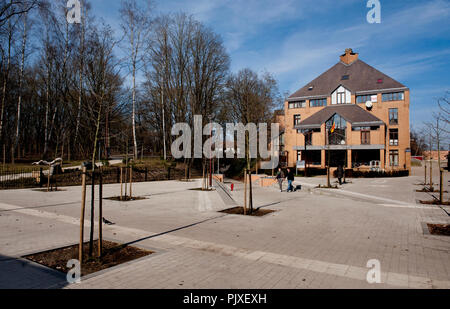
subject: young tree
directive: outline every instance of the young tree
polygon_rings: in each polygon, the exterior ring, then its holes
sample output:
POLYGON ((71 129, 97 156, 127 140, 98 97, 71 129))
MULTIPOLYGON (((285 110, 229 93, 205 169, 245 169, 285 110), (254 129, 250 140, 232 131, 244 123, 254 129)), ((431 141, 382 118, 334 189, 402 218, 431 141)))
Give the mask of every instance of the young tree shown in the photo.
POLYGON ((127 40, 128 46, 126 49, 130 59, 129 64, 129 70, 132 76, 132 125, 133 141, 134 159, 137 159, 138 151, 137 147, 136 124, 136 101, 137 93, 136 78, 141 68, 142 60, 142 49, 144 42, 148 41, 151 28, 150 7, 150 1, 146 1, 146 6, 141 6, 137 4, 136 0, 123 0, 120 9, 122 23, 121 24, 124 36, 127 40))

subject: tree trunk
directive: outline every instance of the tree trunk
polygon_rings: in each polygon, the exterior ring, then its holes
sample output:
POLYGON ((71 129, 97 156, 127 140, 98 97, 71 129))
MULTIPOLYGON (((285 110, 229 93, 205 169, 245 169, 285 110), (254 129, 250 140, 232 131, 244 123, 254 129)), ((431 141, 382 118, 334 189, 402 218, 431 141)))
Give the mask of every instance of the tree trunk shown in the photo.
POLYGON ((15 151, 19 142, 20 132, 21 111, 22 97, 22 88, 24 71, 25 59, 25 54, 27 38, 27 13, 25 12, 23 16, 23 23, 24 27, 23 32, 23 36, 21 54, 21 61, 19 77, 19 94, 17 106, 16 125, 16 130, 14 144, 12 148, 12 159, 14 163, 14 159, 15 151))

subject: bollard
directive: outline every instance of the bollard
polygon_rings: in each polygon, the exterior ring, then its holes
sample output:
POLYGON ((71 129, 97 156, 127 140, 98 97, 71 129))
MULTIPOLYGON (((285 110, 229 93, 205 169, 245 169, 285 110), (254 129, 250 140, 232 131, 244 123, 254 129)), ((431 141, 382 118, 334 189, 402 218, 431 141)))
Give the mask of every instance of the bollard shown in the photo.
POLYGON ((234 183, 232 183, 231 186, 231 190, 233 193, 234 189, 234 183))

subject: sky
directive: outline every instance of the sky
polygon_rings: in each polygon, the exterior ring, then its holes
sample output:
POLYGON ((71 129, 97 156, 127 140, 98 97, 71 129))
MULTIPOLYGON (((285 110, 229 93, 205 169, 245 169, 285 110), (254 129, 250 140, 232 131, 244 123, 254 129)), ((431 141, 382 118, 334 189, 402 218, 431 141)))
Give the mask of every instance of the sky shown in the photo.
MULTIPOLYGON (((438 112, 436 100, 450 90, 450 0, 379 0, 381 4, 381 24, 369 24, 366 17, 370 10, 367 6, 367 0, 154 0, 154 15, 182 12, 192 15, 222 36, 225 46, 231 57, 231 70, 235 72, 247 67, 261 73, 271 72, 277 80, 282 94, 291 94, 336 64, 346 48, 352 48, 362 60, 410 88, 411 92, 411 125, 413 129, 420 129, 423 122, 429 120, 433 111, 438 112)), ((118 31, 120 0, 91 0, 93 14, 103 19, 118 31)))

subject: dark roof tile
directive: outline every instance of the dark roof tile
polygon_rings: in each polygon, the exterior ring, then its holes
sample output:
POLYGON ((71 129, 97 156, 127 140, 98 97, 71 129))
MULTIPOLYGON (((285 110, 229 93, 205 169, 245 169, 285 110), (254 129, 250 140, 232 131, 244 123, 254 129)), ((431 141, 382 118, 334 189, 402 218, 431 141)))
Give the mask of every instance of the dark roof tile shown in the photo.
POLYGON ((290 96, 289 99, 322 96, 328 96, 341 85, 342 85, 354 93, 365 91, 388 89, 401 89, 406 87, 402 84, 364 62, 360 60, 357 60, 348 66, 342 62, 340 62, 311 82, 290 96), (348 79, 343 79, 343 76, 348 76, 348 79), (313 86, 312 90, 308 89, 313 86), (379 80, 383 80, 380 84, 379 80))

